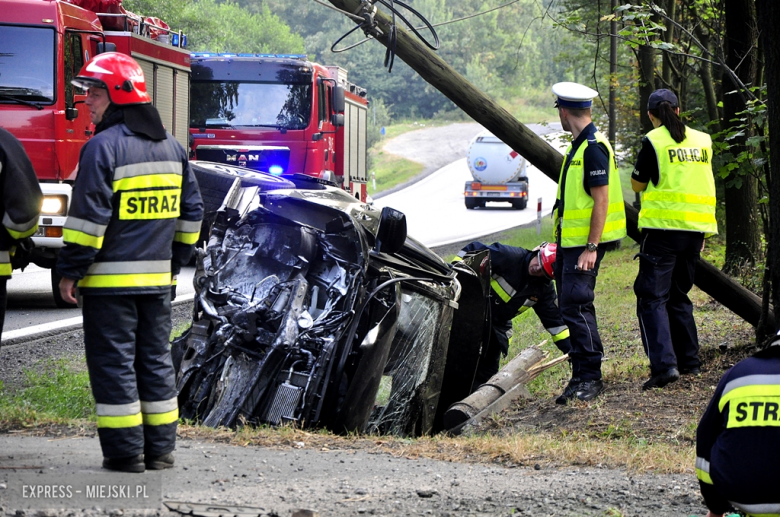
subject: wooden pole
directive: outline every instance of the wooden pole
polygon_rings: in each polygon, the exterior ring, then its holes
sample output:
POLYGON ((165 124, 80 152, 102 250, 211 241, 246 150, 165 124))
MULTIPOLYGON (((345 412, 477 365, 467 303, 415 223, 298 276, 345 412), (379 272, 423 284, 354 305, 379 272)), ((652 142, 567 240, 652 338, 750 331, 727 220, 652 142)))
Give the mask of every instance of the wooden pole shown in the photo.
MULTIPOLYGON (((396 56, 401 59, 466 113, 500 139, 528 160, 547 176, 557 182, 563 159, 562 155, 543 139, 529 129, 493 100, 474 86, 416 37, 401 27, 397 27, 396 56)), ((698 287, 753 326, 757 325, 761 314, 761 299, 707 262, 701 259, 697 266, 695 282, 698 287)), ((381 11, 377 11, 374 18, 377 24, 372 33, 377 40, 385 46, 389 44, 388 36, 392 20, 381 11)), ((631 204, 625 203, 629 237, 638 242, 640 237, 637 226, 638 212, 631 204)), ((361 0, 328 0, 338 9, 360 15, 361 11, 361 0)), ((771 308, 769 315, 772 326, 776 318, 771 308)))

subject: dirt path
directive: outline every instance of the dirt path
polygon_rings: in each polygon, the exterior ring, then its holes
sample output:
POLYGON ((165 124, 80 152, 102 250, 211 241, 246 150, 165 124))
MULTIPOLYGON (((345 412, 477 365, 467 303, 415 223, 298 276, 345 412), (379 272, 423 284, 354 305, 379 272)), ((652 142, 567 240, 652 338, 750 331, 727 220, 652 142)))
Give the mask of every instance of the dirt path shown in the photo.
POLYGON ((690 475, 635 476, 619 470, 589 469, 508 468, 494 465, 454 463, 392 456, 367 450, 315 450, 303 441, 283 449, 232 446, 187 439, 178 441, 177 466, 171 471, 130 475, 102 471, 97 438, 93 434, 76 438, 29 437, 0 435, 0 504, 4 515, 21 515, 15 510, 26 509, 29 515, 118 515, 155 514, 176 515, 160 504, 164 501, 256 508, 250 515, 287 516, 300 509, 314 510, 321 516, 364 515, 515 515, 554 516, 653 515, 658 516, 701 515, 706 513, 699 501, 698 486, 690 475), (133 499, 117 497, 99 501, 74 492, 84 483, 109 485, 145 485, 150 511, 132 511, 133 499), (22 497, 23 485, 72 485, 73 498, 62 499, 22 497), (49 504, 56 511, 35 513, 49 504), (13 471, 11 466, 37 468, 13 471))

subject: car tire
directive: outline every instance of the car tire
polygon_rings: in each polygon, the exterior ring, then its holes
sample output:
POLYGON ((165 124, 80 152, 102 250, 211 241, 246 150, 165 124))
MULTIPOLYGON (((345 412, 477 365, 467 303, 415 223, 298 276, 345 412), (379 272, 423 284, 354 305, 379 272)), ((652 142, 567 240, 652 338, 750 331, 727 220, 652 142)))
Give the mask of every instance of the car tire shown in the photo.
POLYGON ((477 207, 477 200, 472 198, 465 198, 465 205, 467 209, 473 209, 477 207))
POLYGON ((523 199, 523 200, 512 201, 512 205, 514 209, 518 210, 522 210, 526 208, 527 206, 527 199, 523 199))

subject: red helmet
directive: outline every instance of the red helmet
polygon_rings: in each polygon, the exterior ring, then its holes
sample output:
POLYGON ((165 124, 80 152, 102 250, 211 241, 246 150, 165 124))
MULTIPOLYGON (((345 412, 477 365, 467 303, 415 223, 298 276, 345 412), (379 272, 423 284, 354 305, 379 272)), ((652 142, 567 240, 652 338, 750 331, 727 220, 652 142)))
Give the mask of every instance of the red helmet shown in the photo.
POLYGON ((535 249, 538 250, 537 257, 539 264, 547 277, 550 279, 554 279, 554 271, 553 266, 556 260, 557 244, 544 242, 535 249))
POLYGON ((105 88, 112 103, 119 105, 146 104, 152 103, 146 88, 143 71, 136 61, 127 55, 115 52, 106 52, 96 56, 85 64, 76 78, 71 81, 73 85, 85 89, 92 87, 105 88))

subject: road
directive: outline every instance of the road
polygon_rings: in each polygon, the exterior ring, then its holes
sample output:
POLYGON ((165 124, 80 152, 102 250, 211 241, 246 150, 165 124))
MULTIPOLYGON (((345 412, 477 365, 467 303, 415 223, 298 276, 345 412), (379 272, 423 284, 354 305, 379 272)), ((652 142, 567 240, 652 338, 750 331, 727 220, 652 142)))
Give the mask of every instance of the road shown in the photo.
MULTIPOLYGON (((429 247, 434 247, 475 238, 532 222, 537 218, 537 200, 542 197, 542 215, 548 215, 552 210, 558 185, 535 167, 529 167, 527 175, 529 179, 529 203, 525 211, 513 210, 508 203, 491 203, 484 208, 470 210, 465 208, 463 190, 465 182, 472 179, 465 158, 469 141, 483 129, 479 124, 456 124, 457 132, 452 131, 453 126, 417 130, 399 136, 385 145, 384 150, 424 164, 440 162, 443 155, 452 161, 407 188, 375 198, 375 205, 392 207, 404 213, 407 219, 408 234, 429 247), (441 139, 433 138, 437 134, 447 135, 447 144, 442 146, 441 139)), ((529 128, 541 135, 554 135, 560 131, 559 125, 544 126, 532 123, 529 128)))
MULTIPOLYGON (((378 207, 390 206, 407 214, 408 234, 430 247, 471 239, 531 222, 537 217, 536 208, 537 198, 542 197, 542 215, 549 214, 555 198, 556 184, 533 166, 529 168, 529 207, 521 211, 511 209, 509 203, 493 203, 482 209, 466 210, 463 199, 463 184, 471 178, 465 159, 469 141, 484 128, 475 123, 459 123, 440 127, 424 128, 403 134, 387 142, 384 147, 385 151, 421 163, 425 166, 422 175, 402 188, 377 195, 374 201, 378 207)), ((3 335, 3 344, 11 343, 31 333, 60 330, 81 325, 81 309, 56 309, 51 293, 50 271, 30 265, 24 272, 16 271, 8 284, 8 306, 3 335)), ((178 301, 189 299, 193 295, 192 278, 195 268, 184 268, 178 282, 178 301)), ((555 134, 561 130, 558 124, 547 126, 532 124, 527 126, 539 135, 555 134)))

